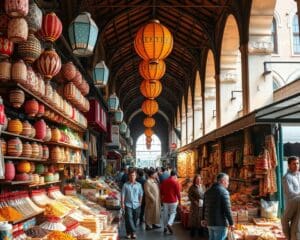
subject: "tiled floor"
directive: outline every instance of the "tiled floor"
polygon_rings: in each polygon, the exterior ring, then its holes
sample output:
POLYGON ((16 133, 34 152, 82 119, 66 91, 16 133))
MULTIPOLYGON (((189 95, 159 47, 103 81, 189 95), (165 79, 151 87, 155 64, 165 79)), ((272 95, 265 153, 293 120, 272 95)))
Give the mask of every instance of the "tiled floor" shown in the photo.
MULTIPOLYGON (((144 225, 138 227, 137 235, 137 239, 140 240, 193 240, 191 239, 198 240, 206 240, 206 238, 201 238, 197 236, 198 237, 191 238, 188 230, 183 228, 182 224, 178 222, 173 225, 174 234, 173 235, 165 234, 163 233, 163 229, 157 229, 149 231, 146 231, 144 225)), ((120 226, 120 239, 125 239, 125 227, 123 222, 120 226)))

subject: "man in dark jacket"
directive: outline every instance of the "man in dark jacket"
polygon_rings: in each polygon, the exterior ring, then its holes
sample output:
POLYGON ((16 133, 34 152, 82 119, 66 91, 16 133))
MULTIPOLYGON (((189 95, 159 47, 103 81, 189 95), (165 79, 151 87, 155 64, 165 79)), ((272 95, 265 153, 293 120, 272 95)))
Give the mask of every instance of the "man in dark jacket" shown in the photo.
POLYGON ((217 182, 212 185, 207 191, 204 196, 204 203, 203 210, 205 222, 203 223, 208 226, 209 236, 209 240, 225 240, 227 235, 227 225, 229 228, 233 228, 233 221, 231 211, 231 206, 229 193, 227 190, 229 183, 229 176, 224 173, 219 173, 217 177, 217 182))

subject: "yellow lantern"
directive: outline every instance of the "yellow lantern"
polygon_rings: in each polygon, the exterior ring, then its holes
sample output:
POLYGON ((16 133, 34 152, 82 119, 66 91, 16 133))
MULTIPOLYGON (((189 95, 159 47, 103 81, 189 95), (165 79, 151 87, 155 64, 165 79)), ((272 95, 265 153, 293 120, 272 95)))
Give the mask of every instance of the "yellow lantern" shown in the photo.
POLYGON ((139 56, 145 60, 149 60, 151 64, 152 63, 158 63, 158 59, 164 59, 171 53, 173 46, 173 38, 171 32, 163 25, 157 20, 152 20, 152 21, 139 29, 136 35, 134 42, 134 46, 136 51, 139 56))
POLYGON ((156 98, 161 94, 162 90, 162 85, 160 81, 158 80, 154 80, 144 79, 141 84, 140 86, 140 90, 143 96, 147 98, 152 99, 156 98))
POLYGON ((144 132, 144 133, 146 136, 147 137, 151 137, 153 134, 153 130, 150 128, 146 128, 144 132))
POLYGON ((146 117, 143 122, 144 126, 148 128, 151 128, 155 126, 155 119, 151 117, 146 117))
POLYGON ((146 60, 142 60, 139 65, 139 72, 141 76, 145 79, 152 79, 157 80, 161 79, 164 75, 166 71, 166 65, 164 61, 159 59, 157 64, 150 63, 150 61, 146 60))
POLYGON ((158 105, 157 101, 155 100, 146 99, 143 103, 142 106, 142 110, 146 115, 151 116, 157 113, 159 108, 158 105))

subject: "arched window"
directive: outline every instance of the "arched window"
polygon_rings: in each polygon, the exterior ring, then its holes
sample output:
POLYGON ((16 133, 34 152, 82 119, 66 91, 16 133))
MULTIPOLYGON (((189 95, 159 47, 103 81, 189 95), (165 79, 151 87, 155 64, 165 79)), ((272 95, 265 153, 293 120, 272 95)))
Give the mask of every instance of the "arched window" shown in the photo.
POLYGON ((277 55, 278 51, 278 47, 277 32, 277 23, 275 18, 273 18, 272 25, 272 37, 273 49, 273 53, 276 53, 277 55))
POLYGON ((293 50, 294 54, 300 54, 300 43, 299 26, 298 17, 296 14, 293 18, 292 31, 293 29, 293 50))

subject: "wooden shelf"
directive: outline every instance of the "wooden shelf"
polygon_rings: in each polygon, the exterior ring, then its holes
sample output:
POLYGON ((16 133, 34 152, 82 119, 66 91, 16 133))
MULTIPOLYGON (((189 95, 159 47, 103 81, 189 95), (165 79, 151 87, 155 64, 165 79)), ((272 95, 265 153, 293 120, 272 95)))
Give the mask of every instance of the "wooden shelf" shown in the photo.
POLYGON ((47 142, 44 144, 51 145, 55 145, 65 147, 67 147, 79 150, 86 150, 85 148, 77 146, 72 145, 67 143, 61 142, 47 142))
POLYGON ((23 160, 32 161, 41 162, 45 162, 48 160, 41 159, 29 158, 23 157, 19 156, 21 157, 8 156, 4 156, 4 159, 7 160, 23 160))
POLYGON ((32 184, 28 186, 30 187, 34 187, 43 186, 59 183, 61 183, 61 181, 54 181, 52 182, 45 182, 41 184, 32 184))
POLYGON ((52 162, 55 164, 63 164, 76 165, 86 165, 86 163, 80 163, 66 162, 52 162))
POLYGON ((17 134, 16 134, 9 132, 5 131, 1 131, 1 134, 14 137, 19 137, 19 138, 28 140, 42 143, 45 141, 29 137, 17 134))
POLYGON ((43 213, 45 211, 43 210, 41 211, 37 213, 36 213, 26 216, 19 220, 15 221, 10 221, 11 224, 16 224, 22 222, 23 222, 29 219, 37 216, 43 213))
POLYGON ((22 89, 22 90, 36 99, 40 102, 42 103, 48 108, 54 112, 58 115, 66 120, 70 123, 70 125, 69 127, 75 130, 82 132, 86 131, 86 127, 70 118, 70 117, 60 111, 42 99, 26 88, 20 84, 18 82, 17 86, 22 89))
POLYGON ((0 186, 1 184, 4 185, 27 185, 32 183, 31 179, 30 181, 0 181, 0 186))

